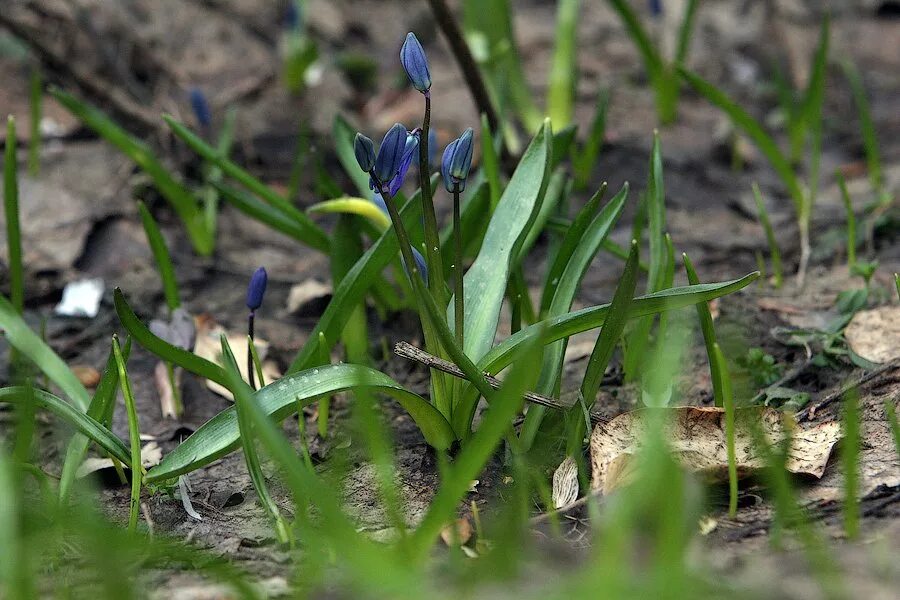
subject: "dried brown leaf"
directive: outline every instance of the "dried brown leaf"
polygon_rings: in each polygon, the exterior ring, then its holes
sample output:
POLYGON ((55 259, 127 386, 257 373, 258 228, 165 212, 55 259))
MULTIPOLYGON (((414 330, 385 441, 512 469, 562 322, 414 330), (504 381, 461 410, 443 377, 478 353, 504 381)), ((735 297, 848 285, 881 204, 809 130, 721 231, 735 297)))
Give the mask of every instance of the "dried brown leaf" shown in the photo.
POLYGON ((887 363, 896 358, 900 358, 900 306, 891 305, 857 312, 844 331, 845 337, 852 350, 859 355, 868 360, 875 363, 887 363))
POLYGON ((572 503, 578 498, 579 489, 578 470, 576 461, 570 456, 567 456, 554 472, 552 482, 552 495, 553 507, 557 509, 572 503))
MULTIPOLYGON (((667 409, 643 409, 620 415, 609 422, 598 424, 591 437, 591 456, 593 472, 592 488, 606 494, 629 482, 634 474, 634 457, 639 451, 647 433, 652 410, 665 410, 669 415, 664 431, 673 453, 687 470, 700 473, 709 481, 722 481, 727 479, 727 457, 724 408, 679 407, 667 409)), ((755 450, 752 418, 773 445, 784 439, 786 427, 791 430, 792 440, 786 465, 787 471, 821 478, 833 447, 840 438, 840 425, 836 422, 825 423, 806 429, 797 427, 789 417, 772 408, 755 407, 737 410, 735 434, 736 459, 739 477, 745 477, 764 466, 764 461, 755 450)))

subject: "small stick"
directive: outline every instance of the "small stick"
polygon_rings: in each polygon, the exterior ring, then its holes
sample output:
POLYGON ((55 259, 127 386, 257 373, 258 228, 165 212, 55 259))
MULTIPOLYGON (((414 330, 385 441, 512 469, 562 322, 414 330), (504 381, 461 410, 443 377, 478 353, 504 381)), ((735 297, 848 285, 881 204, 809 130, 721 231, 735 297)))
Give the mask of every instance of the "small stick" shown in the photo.
MULTIPOLYGON (((453 363, 433 355, 402 340, 396 344, 394 351, 396 355, 462 379, 466 378, 464 373, 453 363)), ((568 404, 556 399, 532 392, 525 392, 524 399, 528 402, 563 411, 571 409, 574 404, 568 404)), ((485 373, 485 379, 492 388, 498 389, 502 386, 503 382, 492 375, 485 373)), ((605 421, 601 415, 591 412, 591 421, 595 423, 605 421)))

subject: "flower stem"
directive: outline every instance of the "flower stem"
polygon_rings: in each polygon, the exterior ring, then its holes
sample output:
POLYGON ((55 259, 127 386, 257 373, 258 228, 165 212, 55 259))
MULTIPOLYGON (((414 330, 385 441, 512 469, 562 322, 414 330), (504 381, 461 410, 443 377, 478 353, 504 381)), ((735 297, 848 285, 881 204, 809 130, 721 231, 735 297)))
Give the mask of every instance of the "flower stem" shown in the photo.
POLYGON ((430 95, 425 93, 425 108, 422 129, 419 144, 419 171, 424 224, 427 263, 429 270, 429 288, 439 305, 446 305, 444 294, 444 281, 442 259, 440 253, 440 240, 430 181, 430 170, 428 149, 431 109, 431 100, 430 95))
POLYGON ((453 195, 453 227, 454 249, 455 253, 453 269, 454 273, 454 328, 457 341, 460 347, 464 347, 464 292, 463 269, 463 255, 459 190, 455 189, 453 195))
POLYGON ((254 331, 255 311, 250 311, 248 318, 248 347, 247 360, 248 378, 249 384, 252 389, 256 390, 254 373, 253 354, 252 346, 254 342, 254 331))

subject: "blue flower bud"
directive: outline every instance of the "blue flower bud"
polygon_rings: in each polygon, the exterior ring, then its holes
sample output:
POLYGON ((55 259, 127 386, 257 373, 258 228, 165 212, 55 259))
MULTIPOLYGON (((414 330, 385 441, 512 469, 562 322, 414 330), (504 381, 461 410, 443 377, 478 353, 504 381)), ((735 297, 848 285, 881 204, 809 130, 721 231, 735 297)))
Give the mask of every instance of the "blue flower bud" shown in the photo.
POLYGON ((376 158, 373 140, 360 133, 357 133, 354 140, 354 149, 355 157, 361 169, 368 174, 374 167, 376 158))
POLYGON ((424 51, 420 43, 413 32, 409 32, 401 48, 400 59, 411 83, 417 90, 423 93, 428 93, 431 86, 431 80, 428 61, 424 51))
MULTIPOLYGON (((423 256, 416 248, 411 246, 410 249, 411 249, 416 266, 426 285, 428 284, 428 270, 427 265, 423 256)), ((405 270, 408 276, 410 276, 409 270, 406 264, 402 259, 402 254, 401 259, 405 270)))
POLYGON ((263 267, 259 267, 253 274, 249 283, 247 291, 246 302, 247 307, 252 311, 256 310, 261 306, 266 288, 267 282, 267 272, 263 267))
POLYGON ((201 89, 195 87, 190 90, 190 102, 196 119, 200 126, 207 129, 211 123, 211 111, 206 97, 201 89))
POLYGON ((448 145, 443 153, 441 171, 447 191, 452 193, 464 191, 467 178, 470 170, 473 151, 473 137, 474 133, 472 128, 468 128, 461 136, 448 145))
POLYGON ((385 135, 379 148, 374 167, 374 175, 380 184, 388 184, 400 170, 406 145, 408 133, 405 127, 397 122, 385 135))
POLYGON ((419 133, 408 134, 404 151, 399 170, 392 180, 389 182, 388 187, 389 194, 393 197, 401 188, 406 175, 411 165, 413 160, 417 155, 419 147, 419 133))
POLYGON ((435 161, 437 150, 437 136, 436 132, 434 128, 430 128, 428 136, 428 162, 429 166, 433 165, 435 161))
POLYGON ((663 12, 662 0, 649 0, 648 4, 650 12, 653 17, 660 17, 663 12))

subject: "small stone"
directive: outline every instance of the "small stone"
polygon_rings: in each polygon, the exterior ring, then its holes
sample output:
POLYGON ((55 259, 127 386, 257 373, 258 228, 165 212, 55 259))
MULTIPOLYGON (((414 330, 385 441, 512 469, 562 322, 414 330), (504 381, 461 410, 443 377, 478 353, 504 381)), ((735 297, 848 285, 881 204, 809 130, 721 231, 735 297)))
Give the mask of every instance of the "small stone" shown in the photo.
POLYGON ((87 388, 95 388, 99 383, 102 375, 94 367, 86 365, 76 365, 70 368, 80 382, 87 388))

